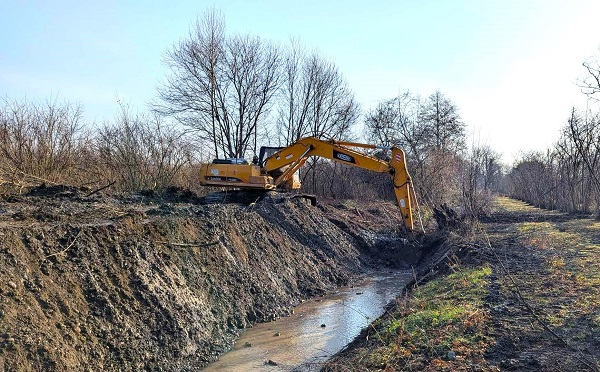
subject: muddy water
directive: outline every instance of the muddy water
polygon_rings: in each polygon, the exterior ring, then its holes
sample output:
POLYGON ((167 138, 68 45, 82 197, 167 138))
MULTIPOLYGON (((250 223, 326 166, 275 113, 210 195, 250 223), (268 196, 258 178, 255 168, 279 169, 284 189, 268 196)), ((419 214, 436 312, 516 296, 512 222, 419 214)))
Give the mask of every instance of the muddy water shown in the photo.
POLYGON ((238 339, 233 349, 218 360, 207 367, 204 371, 265 371, 318 370, 321 363, 340 350, 357 336, 361 330, 382 314, 384 306, 399 294, 402 288, 412 277, 411 272, 396 272, 374 275, 352 287, 341 288, 337 293, 306 302, 296 307, 293 315, 274 322, 259 324, 248 330, 238 339), (274 362, 278 365, 265 364, 269 360, 274 362))

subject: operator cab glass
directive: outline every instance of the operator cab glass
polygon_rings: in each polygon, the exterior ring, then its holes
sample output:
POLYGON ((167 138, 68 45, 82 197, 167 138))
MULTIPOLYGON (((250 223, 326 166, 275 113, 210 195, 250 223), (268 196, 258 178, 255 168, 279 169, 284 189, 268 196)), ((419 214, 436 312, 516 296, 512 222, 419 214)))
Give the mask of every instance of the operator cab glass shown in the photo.
POLYGON ((246 159, 238 158, 229 158, 227 159, 214 159, 212 164, 232 164, 245 165, 249 164, 247 160, 246 159))
POLYGON ((266 159, 268 158, 277 152, 284 148, 285 147, 268 147, 264 146, 260 148, 259 159, 259 165, 263 166, 266 159))

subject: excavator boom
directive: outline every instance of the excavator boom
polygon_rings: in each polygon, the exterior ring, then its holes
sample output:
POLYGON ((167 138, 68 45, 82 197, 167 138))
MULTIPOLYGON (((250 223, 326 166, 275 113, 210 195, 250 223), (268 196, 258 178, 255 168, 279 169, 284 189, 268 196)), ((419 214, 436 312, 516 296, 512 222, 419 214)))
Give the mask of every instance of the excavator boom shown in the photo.
POLYGON ((272 155, 264 161, 263 168, 266 172, 272 174, 281 169, 287 168, 274 181, 275 185, 279 186, 288 180, 288 178, 298 170, 310 156, 316 156, 333 160, 342 163, 366 169, 380 173, 389 173, 392 179, 395 195, 406 227, 411 231, 415 228, 412 212, 412 205, 416 205, 414 192, 411 179, 407 169, 405 155, 402 149, 395 147, 386 147, 350 142, 335 141, 331 140, 327 141, 312 137, 302 139, 272 155), (351 148, 355 147, 375 149, 391 149, 392 157, 389 163, 351 148))

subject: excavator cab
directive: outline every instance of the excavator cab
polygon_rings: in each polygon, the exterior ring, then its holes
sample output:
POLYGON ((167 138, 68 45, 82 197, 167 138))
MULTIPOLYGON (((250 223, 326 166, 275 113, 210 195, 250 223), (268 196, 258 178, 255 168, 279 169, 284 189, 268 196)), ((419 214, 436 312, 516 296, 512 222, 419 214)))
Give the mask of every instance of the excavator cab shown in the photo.
POLYGON ((225 159, 214 159, 212 163, 213 164, 238 164, 245 165, 249 164, 247 160, 246 159, 234 158, 229 158, 225 159))
MULTIPOLYGON (((268 159, 282 150, 286 147, 277 147, 261 146, 259 153, 259 160, 258 164, 263 167, 268 159)), ((293 173, 291 177, 282 183, 279 187, 283 189, 290 190, 295 190, 300 189, 301 185, 299 174, 299 170, 293 173)), ((270 174, 275 178, 279 177, 290 166, 286 166, 279 169, 272 171, 270 174)))
POLYGON ((283 147, 274 147, 262 146, 259 151, 258 163, 261 167, 264 166, 266 159, 273 155, 277 152, 285 148, 283 147))

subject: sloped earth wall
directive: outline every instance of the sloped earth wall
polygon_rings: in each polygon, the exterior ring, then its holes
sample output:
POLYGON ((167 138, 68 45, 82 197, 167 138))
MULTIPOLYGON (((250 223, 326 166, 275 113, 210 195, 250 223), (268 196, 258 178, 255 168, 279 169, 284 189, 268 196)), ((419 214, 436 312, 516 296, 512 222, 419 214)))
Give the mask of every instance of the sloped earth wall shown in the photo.
POLYGON ((0 205, 0 370, 197 370, 227 350, 240 332, 252 323, 267 321, 286 315, 301 300, 346 284, 361 271, 390 262, 371 258, 373 248, 346 216, 330 222, 336 208, 325 209, 309 206, 300 199, 268 198, 251 206, 233 205, 202 205, 195 203, 166 203, 143 199, 120 200, 98 197, 84 197, 75 192, 5 198, 0 205))

